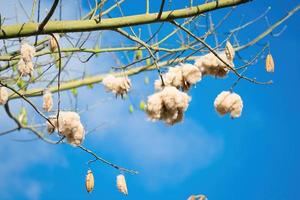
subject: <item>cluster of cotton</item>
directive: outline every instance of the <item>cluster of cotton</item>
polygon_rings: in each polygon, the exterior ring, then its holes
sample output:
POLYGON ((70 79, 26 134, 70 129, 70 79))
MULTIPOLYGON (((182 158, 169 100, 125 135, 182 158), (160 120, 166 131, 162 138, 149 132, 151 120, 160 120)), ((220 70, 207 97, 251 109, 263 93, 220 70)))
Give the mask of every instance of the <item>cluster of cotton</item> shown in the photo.
POLYGON ((188 107, 190 99, 190 97, 185 93, 180 91, 175 87, 171 86, 167 86, 162 90, 148 97, 147 105, 146 107, 146 111, 150 119, 155 120, 162 120, 171 125, 179 122, 182 121, 184 112, 188 107))
POLYGON ((117 187, 120 192, 126 195, 128 195, 128 191, 125 178, 124 175, 121 174, 117 176, 117 187))
POLYGON ((69 143, 76 146, 76 145, 80 145, 83 141, 84 140, 85 132, 84 128, 80 121, 80 117, 77 113, 68 111, 61 111, 59 114, 58 120, 57 121, 57 116, 51 116, 50 119, 51 123, 56 127, 53 127, 48 121, 47 124, 48 132, 51 133, 55 130, 58 130, 58 132, 66 137, 68 142, 69 143))
POLYGON ((31 77, 33 70, 33 64, 32 60, 35 54, 35 48, 27 43, 26 42, 22 42, 21 45, 20 54, 21 52, 21 57, 18 63, 18 70, 21 75, 21 76, 25 76, 30 75, 31 77))
POLYGON ((223 91, 217 96, 214 102, 214 106, 217 112, 221 115, 225 115, 226 113, 230 113, 231 117, 234 118, 240 117, 242 111, 243 105, 242 99, 241 98, 238 94, 230 92, 231 91, 223 91))
POLYGON ((57 41, 58 42, 60 38, 59 34, 55 33, 57 34, 54 34, 54 38, 53 36, 49 36, 49 45, 51 52, 54 52, 58 47, 57 41))
MULTIPOLYGON (((163 79, 165 86, 173 86, 177 88, 177 89, 181 88, 184 91, 188 91, 191 85, 193 85, 200 81, 202 77, 201 71, 195 66, 191 64, 181 64, 174 67, 169 68, 168 72, 163 75, 163 79)), ((159 79, 155 81, 155 89, 160 91, 163 87, 162 80, 159 79)))
POLYGON ((123 96, 123 95, 128 93, 131 87, 131 82, 129 78, 127 76, 123 77, 116 77, 112 75, 109 75, 103 78, 103 84, 107 90, 112 92, 116 94, 118 96, 119 94, 122 98, 123 96))
MULTIPOLYGON (((225 64, 218 58, 212 53, 209 53, 196 59, 194 65, 199 68, 202 73, 202 75, 211 75, 219 77, 225 77, 229 71, 229 69, 227 65, 225 64)), ((233 60, 228 57, 225 51, 223 52, 219 52, 218 55, 223 61, 232 67, 234 66, 233 61, 233 60)))
POLYGON ((49 89, 45 89, 43 93, 43 109, 47 112, 51 111, 52 107, 53 107, 53 103, 52 94, 50 90, 49 89))
POLYGON ((7 102, 8 98, 8 92, 6 88, 5 87, 1 87, 0 85, 0 105, 3 105, 7 102))

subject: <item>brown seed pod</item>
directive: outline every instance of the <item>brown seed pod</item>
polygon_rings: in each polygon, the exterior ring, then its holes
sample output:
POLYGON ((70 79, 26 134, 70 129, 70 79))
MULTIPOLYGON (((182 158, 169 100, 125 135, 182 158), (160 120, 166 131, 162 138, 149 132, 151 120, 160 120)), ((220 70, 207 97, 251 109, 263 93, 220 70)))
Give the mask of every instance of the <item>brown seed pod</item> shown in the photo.
POLYGON ((225 51, 226 56, 229 60, 233 60, 235 55, 235 51, 233 47, 229 41, 226 42, 225 51))
POLYGON ((54 38, 53 36, 50 36, 49 41, 50 48, 51 52, 54 52, 58 47, 57 41, 58 42, 60 38, 59 34, 54 34, 54 38))
POLYGON ((0 105, 4 105, 7 101, 8 99, 8 93, 6 88, 1 86, 0 87, 0 105))
POLYGON ((117 187, 120 192, 126 195, 128 195, 128 192, 126 182, 124 175, 121 174, 117 176, 117 187))
POLYGON ((49 89, 45 89, 43 92, 43 109, 47 112, 51 111, 51 110, 53 106, 53 101, 51 91, 49 89))
POLYGON ((193 195, 189 196, 190 197, 186 200, 196 200, 196 199, 195 195, 193 195))
POLYGON ((87 193, 88 192, 90 193, 94 188, 94 178, 93 174, 91 170, 88 170, 87 172, 86 179, 86 183, 85 181, 87 193))
POLYGON ((265 62, 266 71, 269 72, 274 72, 274 61, 272 55, 269 53, 266 58, 266 64, 265 62))

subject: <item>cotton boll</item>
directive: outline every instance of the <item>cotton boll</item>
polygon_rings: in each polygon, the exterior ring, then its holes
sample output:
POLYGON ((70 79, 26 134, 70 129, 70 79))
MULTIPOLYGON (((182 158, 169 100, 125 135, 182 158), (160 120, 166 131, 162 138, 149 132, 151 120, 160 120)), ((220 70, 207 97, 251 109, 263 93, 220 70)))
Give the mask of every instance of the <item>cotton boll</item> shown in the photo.
POLYGON ((109 91, 110 91, 114 93, 118 96, 119 94, 122 98, 123 96, 123 95, 128 93, 130 90, 131 86, 131 82, 129 78, 127 77, 114 77, 113 75, 109 75, 105 77, 104 78, 102 82, 108 92, 109 91))
POLYGON ((85 132, 84 128, 80 121, 80 117, 77 113, 68 111, 62 111, 59 113, 58 122, 57 120, 57 116, 51 116, 49 120, 51 121, 51 123, 56 127, 54 128, 48 121, 47 124, 47 129, 49 133, 51 133, 55 130, 58 130, 60 134, 64 135, 69 143, 75 146, 76 146, 80 145, 83 141, 84 140, 85 132))
MULTIPOLYGON (((183 83, 183 79, 182 75, 181 68, 177 67, 170 67, 168 72, 164 74, 163 73, 162 79, 163 77, 164 85, 167 86, 173 86, 177 88, 179 88, 181 87, 183 83)), ((158 91, 163 89, 163 86, 162 81, 163 80, 159 79, 155 81, 154 85, 156 90, 158 91)))
POLYGON ((125 178, 124 175, 121 174, 117 176, 117 187, 120 192, 126 195, 128 195, 128 191, 125 178))
POLYGON ((21 59, 23 59, 25 63, 26 62, 32 61, 33 56, 34 58, 35 52, 35 47, 32 46, 25 42, 22 42, 21 45, 20 51, 21 55, 21 59))
POLYGON ((162 99, 166 108, 170 110, 175 109, 173 110, 180 109, 184 109, 184 112, 188 105, 188 104, 190 100, 189 96, 185 93, 181 92, 174 87, 165 87, 163 91, 161 93, 162 99))
POLYGON ((231 107, 231 113, 230 113, 232 118, 236 118, 241 116, 242 111, 243 107, 243 103, 241 97, 238 95, 234 93, 232 95, 233 103, 231 107))
POLYGON ((114 87, 116 80, 115 80, 116 78, 112 75, 106 75, 108 76, 104 77, 102 82, 105 87, 108 91, 112 91, 114 88, 114 87))
POLYGON ((21 76, 25 76, 29 75, 31 76, 33 72, 33 65, 32 61, 25 62, 23 59, 20 59, 18 63, 18 71, 21 76))
POLYGON ((154 94, 148 97, 147 105, 146 106, 146 110, 148 115, 150 119, 155 120, 159 120, 161 118, 161 114, 163 106, 162 97, 161 99, 161 95, 158 91, 158 93, 154 93, 154 94))
POLYGON ((182 75, 184 80, 186 90, 187 89, 189 89, 190 85, 193 85, 200 81, 202 77, 202 74, 200 70, 195 66, 191 64, 181 64, 182 71, 182 75))
POLYGON ((231 106, 229 105, 228 104, 228 100, 230 100, 230 99, 229 97, 227 101, 225 101, 227 97, 231 94, 229 91, 224 91, 220 93, 216 98, 214 102, 214 105, 216 109, 220 115, 224 115, 228 112, 227 109, 231 106))
POLYGON ((76 126, 74 123, 74 127, 72 129, 72 133, 70 134, 66 137, 68 142, 69 143, 75 146, 76 146, 80 145, 83 141, 85 136, 85 133, 83 125, 80 123, 76 123, 76 126))
POLYGON ((7 88, 3 87, 0 86, 0 105, 4 105, 7 101, 8 99, 8 93, 7 88))
MULTIPOLYGON (((212 53, 209 53, 196 59, 194 64, 202 73, 202 75, 211 75, 219 77, 224 77, 228 74, 229 70, 228 66, 226 65, 218 58, 212 53)), ((225 52, 222 52, 218 53, 218 56, 229 65, 229 66, 234 67, 233 60, 229 59, 226 54, 225 52)))
POLYGON ((230 91, 223 91, 217 96, 214 102, 214 106, 216 110, 220 115, 224 115, 228 113, 230 113, 231 117, 234 118, 240 117, 242 111, 243 105, 242 99, 241 98, 238 94, 229 92, 230 91))
POLYGON ((166 123, 171 125, 179 122, 182 121, 184 112, 185 112, 189 104, 190 98, 186 93, 180 91, 175 87, 171 86, 167 86, 161 91, 157 92, 154 94, 148 97, 148 99, 146 109, 148 116, 151 120, 162 120, 166 123))
POLYGON ((50 90, 46 89, 45 91, 44 89, 43 96, 43 109, 47 112, 51 111, 52 107, 53 107, 53 103, 52 94, 50 90))
MULTIPOLYGON (((190 87, 191 85, 195 84, 199 81, 200 81, 202 76, 201 72, 198 68, 193 65, 189 64, 181 64, 174 67, 170 68, 169 68, 168 72, 163 75, 163 79, 165 86, 173 86, 180 90, 180 87, 183 91, 187 91, 190 87)), ((163 89, 162 82, 159 78, 158 80, 156 80, 154 84, 156 90, 160 90, 163 89)))
POLYGON ((20 54, 21 54, 20 59, 18 63, 18 70, 21 75, 24 76, 30 75, 31 77, 33 70, 33 64, 32 60, 35 54, 35 47, 32 46, 25 42, 23 42, 21 43, 20 54))

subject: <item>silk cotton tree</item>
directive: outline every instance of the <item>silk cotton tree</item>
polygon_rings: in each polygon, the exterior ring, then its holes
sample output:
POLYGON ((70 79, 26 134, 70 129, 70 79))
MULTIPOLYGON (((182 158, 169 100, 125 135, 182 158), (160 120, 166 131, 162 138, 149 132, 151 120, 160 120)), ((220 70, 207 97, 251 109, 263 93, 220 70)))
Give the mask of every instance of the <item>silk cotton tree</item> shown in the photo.
MULTIPOLYGON (((24 130, 29 131, 35 138, 53 145, 68 144, 94 157, 88 161, 88 165, 99 161, 120 171, 121 175, 117 176, 117 186, 121 193, 128 194, 124 174, 138 174, 137 170, 128 169, 102 158, 94 151, 84 146, 84 140, 90 140, 94 135, 85 136, 88 131, 80 118, 80 114, 90 109, 80 110, 72 102, 78 100, 78 88, 93 89, 94 84, 103 84, 103 92, 108 92, 120 101, 126 100, 135 87, 131 80, 138 76, 144 76, 145 72, 151 71, 158 77, 153 83, 153 93, 146 99, 140 101, 140 109, 146 112, 144 117, 155 123, 165 122, 168 126, 183 122, 186 109, 197 109, 188 106, 191 99, 189 91, 197 90, 194 85, 201 84, 201 80, 206 78, 225 79, 229 77, 235 79, 230 88, 224 88, 224 92, 216 91, 216 99, 212 104, 220 115, 228 114, 233 118, 241 117, 243 105, 242 97, 233 90, 241 80, 250 84, 267 85, 272 84, 272 80, 262 80, 245 75, 249 71, 255 71, 255 66, 265 65, 266 72, 274 72, 274 61, 271 54, 270 41, 264 39, 267 35, 272 34, 274 30, 300 9, 299 5, 273 24, 266 20, 271 8, 266 8, 265 12, 257 15, 247 16, 247 21, 242 22, 234 16, 240 6, 247 6, 251 0, 182 1, 179 8, 178 1, 172 0, 167 1, 163 0, 155 2, 147 0, 135 2, 127 0, 78 1, 78 19, 64 19, 64 0, 54 0, 50 6, 39 0, 32 0, 29 5, 27 1, 19 1, 19 9, 12 18, 1 14, 0 29, 0 103, 8 117, 15 124, 11 128, 1 131, 0 135, 5 135, 24 130), (253 38, 248 41, 239 40, 243 32, 260 21, 266 23, 266 28, 259 33, 253 33, 253 38), (88 65, 104 55, 110 64, 99 63, 99 67, 88 65), (248 56, 242 52, 252 48, 257 51, 255 55, 248 56), (136 9, 128 15, 126 9, 134 3, 136 9), (18 106, 18 112, 12 111, 11 107, 13 103, 18 106), (19 23, 21 12, 25 15, 24 23, 19 23), (214 14, 218 15, 219 21, 214 20, 214 14), (101 72, 95 71, 94 67, 101 68, 101 72), (89 11, 82 9, 82 5, 88 7, 89 11), (230 22, 231 26, 223 25, 230 22), (66 102, 69 97, 71 103, 66 102), (47 7, 45 12, 42 7, 47 7)), ((90 169, 87 174, 86 183, 87 191, 92 192, 94 185, 94 178, 90 169)), ((204 195, 192 195, 190 199, 204 199, 204 195)), ((149 84, 149 78, 145 75, 145 83, 149 84)), ((130 104, 129 111, 133 112, 134 107, 130 104)), ((98 93, 91 98, 100 98, 98 93)))

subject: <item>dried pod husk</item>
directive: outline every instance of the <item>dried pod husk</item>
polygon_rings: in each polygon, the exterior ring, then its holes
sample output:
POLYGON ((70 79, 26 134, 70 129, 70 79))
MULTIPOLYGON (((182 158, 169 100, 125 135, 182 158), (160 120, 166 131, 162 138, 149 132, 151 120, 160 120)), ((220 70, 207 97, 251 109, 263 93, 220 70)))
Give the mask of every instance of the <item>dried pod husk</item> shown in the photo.
POLYGON ((8 93, 7 88, 3 87, 0 86, 0 105, 4 105, 7 101, 8 99, 8 93))
POLYGON ((265 62, 266 71, 269 72, 274 72, 274 61, 272 55, 269 53, 266 58, 266 64, 265 62))
POLYGON ((235 51, 233 47, 229 41, 226 42, 225 51, 226 56, 229 60, 233 60, 235 55, 235 51))
POLYGON ((126 182, 124 175, 121 174, 117 176, 117 187, 120 192, 126 195, 128 195, 128 192, 126 182))
POLYGON ((85 183, 87 192, 89 192, 89 193, 93 191, 94 187, 94 178, 93 174, 91 170, 88 170, 87 173, 85 183))
POLYGON ((54 38, 53 36, 50 36, 49 40, 49 44, 51 52, 54 52, 58 47, 57 41, 58 42, 60 38, 59 34, 54 34, 54 38))
POLYGON ((52 107, 53 107, 53 103, 52 94, 50 90, 49 89, 45 89, 43 93, 43 109, 47 112, 51 111, 52 107))
POLYGON ((186 200, 196 200, 196 199, 195 195, 193 195, 189 196, 190 197, 186 200))

